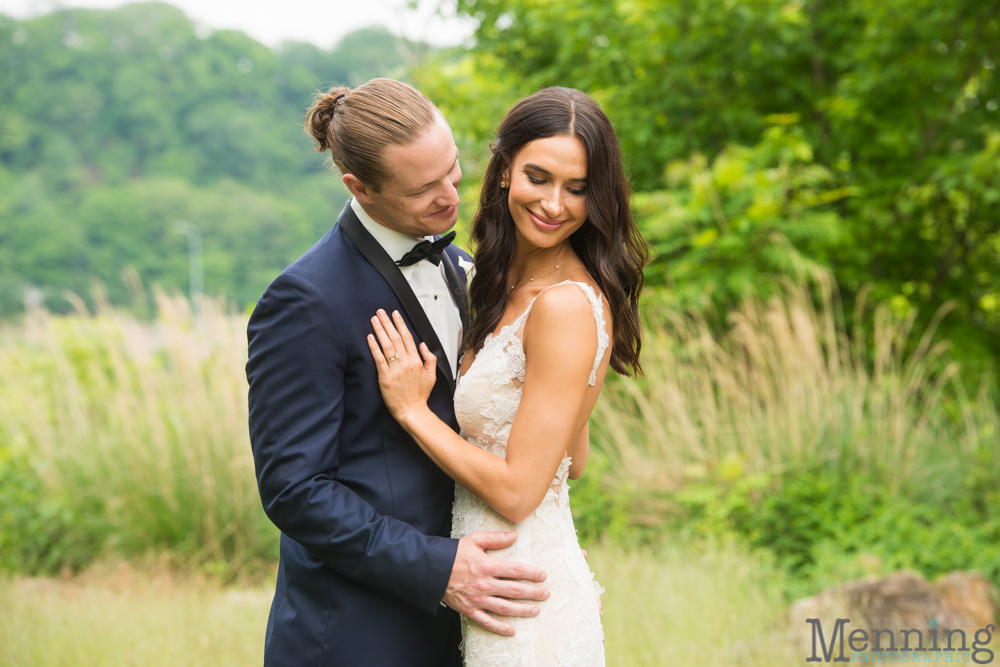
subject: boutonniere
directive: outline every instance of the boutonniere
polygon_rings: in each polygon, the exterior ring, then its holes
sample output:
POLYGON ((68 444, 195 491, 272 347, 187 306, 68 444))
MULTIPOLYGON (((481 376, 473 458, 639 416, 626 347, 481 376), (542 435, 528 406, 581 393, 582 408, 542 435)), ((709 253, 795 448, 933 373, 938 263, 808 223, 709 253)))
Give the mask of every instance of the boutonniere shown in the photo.
POLYGON ((465 273, 466 277, 466 289, 468 289, 472 279, 475 274, 475 269, 474 262, 467 261, 459 255, 458 260, 459 265, 465 273))

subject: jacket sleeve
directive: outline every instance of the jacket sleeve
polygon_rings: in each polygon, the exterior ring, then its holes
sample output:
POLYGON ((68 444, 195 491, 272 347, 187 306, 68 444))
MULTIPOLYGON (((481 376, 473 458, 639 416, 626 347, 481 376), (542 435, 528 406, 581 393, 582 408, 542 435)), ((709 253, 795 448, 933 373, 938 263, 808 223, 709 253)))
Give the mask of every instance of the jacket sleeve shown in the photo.
POLYGON ((447 586, 457 549, 457 541, 424 534, 405 522, 382 515, 350 489, 336 480, 344 409, 346 351, 334 314, 316 287, 299 276, 285 273, 272 283, 253 312, 248 327, 249 427, 259 491, 267 517, 286 535, 336 571, 359 582, 398 597, 429 612, 436 613, 447 586))

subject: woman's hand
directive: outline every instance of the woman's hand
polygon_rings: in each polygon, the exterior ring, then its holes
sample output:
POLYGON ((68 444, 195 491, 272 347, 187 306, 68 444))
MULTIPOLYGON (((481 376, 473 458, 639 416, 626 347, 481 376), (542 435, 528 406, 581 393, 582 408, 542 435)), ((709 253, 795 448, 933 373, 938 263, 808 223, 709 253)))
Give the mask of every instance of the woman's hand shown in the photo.
POLYGON ((419 351, 401 315, 395 310, 391 319, 381 308, 371 320, 375 335, 368 335, 368 343, 377 367, 381 392, 384 400, 393 417, 402 424, 408 415, 427 409, 427 402, 436 380, 436 356, 431 353, 425 343, 420 344, 419 351))

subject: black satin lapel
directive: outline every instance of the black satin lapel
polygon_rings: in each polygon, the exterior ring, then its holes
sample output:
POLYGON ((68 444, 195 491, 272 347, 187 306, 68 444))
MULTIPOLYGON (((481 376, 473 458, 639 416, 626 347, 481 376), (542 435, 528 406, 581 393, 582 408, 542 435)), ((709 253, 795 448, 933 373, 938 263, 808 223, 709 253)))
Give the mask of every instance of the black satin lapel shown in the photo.
POLYGON ((427 316, 399 268, 381 246, 362 225, 348 203, 338 221, 343 230, 365 258, 387 282, 403 306, 419 336, 437 358, 437 368, 445 377, 453 393, 455 388, 455 380, 446 354, 427 316))
POLYGON ((467 297, 467 292, 455 267, 452 259, 447 250, 442 257, 446 279, 454 301, 459 310, 462 324, 464 330, 468 331, 470 326, 467 297))

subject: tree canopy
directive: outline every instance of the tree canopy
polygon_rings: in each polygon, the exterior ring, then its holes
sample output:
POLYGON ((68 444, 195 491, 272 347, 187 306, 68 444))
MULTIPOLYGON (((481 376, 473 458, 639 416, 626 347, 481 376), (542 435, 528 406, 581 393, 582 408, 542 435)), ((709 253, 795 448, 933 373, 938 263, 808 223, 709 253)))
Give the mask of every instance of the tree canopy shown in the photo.
POLYGON ((147 3, 110 10, 72 9, 22 21, 0 16, 0 165, 0 316, 18 312, 26 284, 42 289, 51 307, 65 308, 64 289, 87 295, 92 278, 100 279, 118 302, 126 298, 126 288, 118 274, 127 267, 135 268, 145 283, 187 289, 187 241, 174 227, 180 218, 199 226, 204 238, 205 290, 227 296, 241 306, 253 303, 272 278, 330 227, 346 197, 302 130, 303 111, 313 93, 335 83, 357 84, 378 75, 403 75, 408 50, 421 49, 377 27, 348 34, 332 51, 296 42, 273 51, 238 31, 201 31, 179 10, 164 3, 147 3))
POLYGON ((411 80, 440 107, 452 124, 468 165, 464 218, 475 204, 476 161, 486 154, 490 134, 513 101, 548 85, 576 86, 596 98, 616 126, 635 185, 635 207, 644 233, 658 251, 646 281, 676 303, 727 306, 792 274, 827 271, 835 277, 849 303, 864 289, 901 312, 917 308, 925 321, 946 301, 955 305, 945 330, 970 357, 1000 355, 1000 88, 996 74, 1000 36, 1000 0, 844 0, 605 0, 597 3, 542 0, 450 0, 479 23, 472 44, 434 52, 375 28, 351 34, 330 52, 302 43, 271 50, 236 31, 200 32, 180 11, 159 2, 111 10, 60 10, 27 22, 0 17, 0 160, 0 314, 16 313, 25 283, 43 287, 53 303, 66 288, 84 292, 94 276, 124 299, 119 271, 133 266, 147 282, 186 287, 185 239, 172 228, 177 219, 191 220, 204 231, 206 289, 251 304, 272 276, 328 228, 345 196, 300 129, 303 108, 313 91, 334 82, 358 83, 380 73, 411 80))
POLYGON ((956 306, 945 328, 973 356, 1000 352, 1000 91, 995 70, 1000 59, 1000 1, 965 0, 943 3, 926 0, 611 0, 585 3, 542 0, 457 0, 460 11, 479 20, 473 48, 453 53, 417 77, 424 89, 450 106, 471 144, 482 146, 498 117, 496 109, 540 88, 555 85, 579 88, 597 98, 616 126, 638 192, 636 203, 644 233, 659 253, 646 278, 669 288, 670 296, 682 302, 703 301, 706 294, 726 306, 791 272, 822 268, 832 271, 849 300, 868 285, 875 299, 891 301, 899 311, 917 307, 925 320, 948 300, 956 306))

